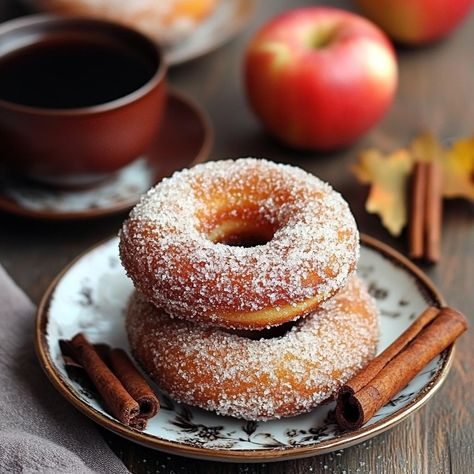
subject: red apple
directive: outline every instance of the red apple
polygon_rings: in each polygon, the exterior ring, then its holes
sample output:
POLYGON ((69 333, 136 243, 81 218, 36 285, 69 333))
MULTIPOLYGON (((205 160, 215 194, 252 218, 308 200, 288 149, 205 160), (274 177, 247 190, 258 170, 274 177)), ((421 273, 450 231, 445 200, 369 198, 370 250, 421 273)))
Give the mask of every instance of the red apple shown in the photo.
POLYGON ((342 10, 330 8, 310 7, 288 11, 273 19, 257 32, 247 49, 244 68, 247 96, 252 107, 267 129, 285 143, 296 148, 319 150, 330 150, 345 146, 356 140, 379 120, 392 102, 397 83, 397 65, 392 46, 384 34, 379 28, 360 16, 342 10))
POLYGON ((396 41, 411 45, 425 44, 441 38, 445 36, 460 23, 463 18, 467 16, 473 4, 473 0, 357 0, 358 5, 367 16, 376 23, 390 36, 396 41))

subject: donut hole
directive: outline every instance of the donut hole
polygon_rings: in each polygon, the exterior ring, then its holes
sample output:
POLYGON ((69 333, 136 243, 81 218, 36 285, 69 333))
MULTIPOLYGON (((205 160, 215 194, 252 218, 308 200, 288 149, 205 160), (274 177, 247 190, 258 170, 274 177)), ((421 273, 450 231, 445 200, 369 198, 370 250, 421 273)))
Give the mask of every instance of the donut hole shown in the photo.
POLYGON ((280 325, 258 330, 226 330, 226 332, 237 335, 244 338, 253 340, 268 339, 276 339, 284 336, 291 331, 291 330, 297 323, 297 321, 290 321, 280 325))
POLYGON ((264 233, 253 230, 240 229, 239 231, 229 232, 221 236, 218 241, 212 240, 216 243, 232 246, 247 247, 247 248, 259 246, 264 245, 272 239, 273 235, 269 235, 264 233))
POLYGON ((273 239, 277 227, 273 224, 261 219, 254 219, 256 220, 237 218, 232 218, 221 221, 208 232, 207 236, 212 242, 231 246, 252 247, 264 245, 273 239))
POLYGON ((218 242, 225 245, 243 247, 249 248, 264 245, 271 239, 267 239, 263 236, 251 234, 233 234, 225 236, 225 240, 218 242))

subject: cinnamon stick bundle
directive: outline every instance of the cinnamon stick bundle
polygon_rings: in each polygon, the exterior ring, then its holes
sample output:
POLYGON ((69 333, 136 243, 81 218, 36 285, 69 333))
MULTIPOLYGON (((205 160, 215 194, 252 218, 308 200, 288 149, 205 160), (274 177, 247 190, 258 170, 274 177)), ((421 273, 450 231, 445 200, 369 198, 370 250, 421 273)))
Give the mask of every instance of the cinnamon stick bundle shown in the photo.
POLYGON ((132 419, 139 415, 139 405, 130 395, 100 357, 93 346, 87 340, 81 332, 70 341, 79 362, 82 366, 99 392, 111 413, 123 423, 129 425, 132 419))
POLYGON ((456 340, 467 328, 467 321, 464 315, 453 309, 447 307, 440 309, 429 306, 404 333, 341 388, 338 397, 336 409, 336 419, 341 426, 350 430, 357 429, 366 423, 383 406, 397 393, 409 383, 424 366, 456 340))
POLYGON ((409 232, 409 253, 412 258, 417 259, 425 259, 435 264, 440 258, 440 250, 442 215, 442 176, 440 163, 433 161, 431 162, 417 162, 415 165, 411 185, 411 206, 409 232))
POLYGON ((107 407, 113 415, 123 423, 142 431, 146 426, 147 420, 155 415, 159 409, 159 401, 151 388, 125 352, 120 349, 111 350, 109 346, 105 344, 92 345, 87 340, 84 335, 79 333, 70 341, 60 340, 60 346, 66 367, 84 370, 103 399, 107 407))

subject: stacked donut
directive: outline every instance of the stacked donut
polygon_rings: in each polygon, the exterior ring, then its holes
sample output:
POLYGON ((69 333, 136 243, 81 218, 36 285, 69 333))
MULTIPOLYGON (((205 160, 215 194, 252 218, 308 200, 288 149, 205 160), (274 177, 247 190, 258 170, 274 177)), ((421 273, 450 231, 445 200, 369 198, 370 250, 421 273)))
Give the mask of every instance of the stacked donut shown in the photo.
POLYGON ((330 399, 340 386, 373 357, 378 337, 378 314, 374 303, 355 273, 359 252, 359 236, 355 222, 347 204, 329 185, 299 168, 248 158, 207 163, 176 173, 149 191, 132 211, 121 230, 120 251, 122 262, 137 290, 130 300, 126 325, 132 353, 147 373, 176 400, 228 415, 251 420, 265 420, 303 413, 330 399))

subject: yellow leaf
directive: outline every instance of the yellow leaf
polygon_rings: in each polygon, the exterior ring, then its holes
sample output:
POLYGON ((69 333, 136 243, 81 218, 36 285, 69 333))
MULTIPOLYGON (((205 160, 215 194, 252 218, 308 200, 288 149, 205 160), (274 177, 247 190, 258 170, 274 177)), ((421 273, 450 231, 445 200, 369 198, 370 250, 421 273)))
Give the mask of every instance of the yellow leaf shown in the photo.
POLYGON ((437 139, 430 133, 423 133, 414 139, 411 143, 409 149, 415 162, 422 161, 430 161, 441 160, 445 152, 445 151, 437 139))
POLYGON ((407 189, 408 181, 413 165, 412 155, 406 149, 399 150, 387 156, 375 149, 364 151, 359 157, 359 162, 353 168, 356 177, 363 183, 372 185, 366 204, 366 210, 371 213, 375 213, 380 216, 383 224, 392 235, 398 236, 407 222, 407 189))
POLYGON ((474 138, 471 138, 457 141, 451 148, 447 150, 442 159, 443 175, 443 195, 448 198, 466 198, 474 201, 474 138))
POLYGON ((437 139, 428 132, 419 136, 413 140, 410 146, 410 151, 415 161, 433 160, 437 160, 441 163, 443 171, 443 196, 447 198, 454 198, 459 197, 474 200, 474 138, 465 139, 455 142, 451 149, 447 149, 443 148, 437 139))

